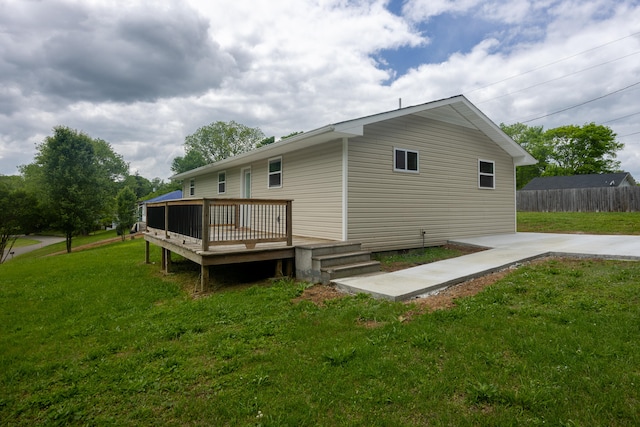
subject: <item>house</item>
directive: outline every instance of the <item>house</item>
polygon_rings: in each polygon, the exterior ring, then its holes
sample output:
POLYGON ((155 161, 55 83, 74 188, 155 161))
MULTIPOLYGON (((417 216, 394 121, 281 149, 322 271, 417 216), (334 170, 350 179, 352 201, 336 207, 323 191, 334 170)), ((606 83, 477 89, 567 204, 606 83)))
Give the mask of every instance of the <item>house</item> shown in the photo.
POLYGON ((184 199, 217 198, 288 199, 293 201, 293 234, 336 241, 357 241, 368 251, 396 250, 443 244, 451 239, 500 233, 513 233, 516 229, 515 166, 536 164, 536 160, 508 136, 463 96, 449 98, 328 125, 277 142, 246 153, 173 176, 173 180, 182 180, 184 199))
POLYGON ((152 203, 161 202, 171 200, 178 200, 182 198, 182 190, 176 190, 169 193, 164 194, 151 199, 138 202, 137 217, 138 220, 131 231, 137 232, 144 229, 147 221, 147 204, 152 203))
POLYGON ((635 186, 636 182, 628 172, 619 172, 621 173, 593 174, 566 176, 560 176, 538 177, 534 178, 521 189, 522 191, 537 190, 550 190, 573 189, 613 187, 626 187, 635 186))

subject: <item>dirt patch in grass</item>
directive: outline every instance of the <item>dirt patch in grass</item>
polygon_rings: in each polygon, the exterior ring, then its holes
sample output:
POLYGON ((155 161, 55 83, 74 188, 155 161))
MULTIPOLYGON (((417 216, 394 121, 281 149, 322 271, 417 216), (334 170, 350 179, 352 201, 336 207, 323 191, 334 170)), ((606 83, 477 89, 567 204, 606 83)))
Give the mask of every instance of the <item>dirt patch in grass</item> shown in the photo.
POLYGON ((423 297, 413 299, 405 302, 408 304, 415 304, 417 307, 410 311, 404 316, 407 321, 413 316, 437 310, 448 309, 454 307, 456 299, 472 296, 477 294, 489 286, 511 273, 513 269, 508 269, 475 278, 446 288, 437 293, 423 297))
POLYGON ((325 301, 334 299, 347 297, 347 294, 336 289, 336 287, 332 285, 327 285, 317 284, 305 289, 301 295, 293 299, 294 304, 303 301, 309 301, 318 306, 324 306, 325 301))

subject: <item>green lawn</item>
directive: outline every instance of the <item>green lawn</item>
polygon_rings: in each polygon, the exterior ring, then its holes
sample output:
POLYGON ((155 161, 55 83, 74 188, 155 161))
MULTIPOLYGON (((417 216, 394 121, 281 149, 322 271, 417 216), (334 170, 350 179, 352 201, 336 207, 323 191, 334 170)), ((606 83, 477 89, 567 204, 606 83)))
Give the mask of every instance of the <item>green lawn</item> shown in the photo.
POLYGON ((274 426, 359 425, 363 426, 482 425, 640 425, 640 262, 552 260, 519 268, 475 297, 459 300, 455 308, 405 318, 412 305, 374 300, 362 295, 330 300, 321 308, 308 301, 294 302, 306 285, 285 280, 268 281, 252 286, 227 286, 209 296, 193 300, 184 289, 191 288, 199 278, 188 270, 166 277, 159 274, 160 249, 152 248, 152 265, 144 265, 144 242, 140 239, 53 257, 21 257, 0 266, 0 425, 255 425, 274 426))
POLYGON ((566 213, 560 212, 556 213, 536 212, 517 212, 517 229, 521 232, 566 233, 611 234, 640 235, 640 212, 625 213, 611 212, 594 213, 572 212, 566 213))
POLYGON ((41 243, 37 240, 32 239, 21 237, 14 242, 13 248, 24 247, 34 245, 39 243, 41 243))

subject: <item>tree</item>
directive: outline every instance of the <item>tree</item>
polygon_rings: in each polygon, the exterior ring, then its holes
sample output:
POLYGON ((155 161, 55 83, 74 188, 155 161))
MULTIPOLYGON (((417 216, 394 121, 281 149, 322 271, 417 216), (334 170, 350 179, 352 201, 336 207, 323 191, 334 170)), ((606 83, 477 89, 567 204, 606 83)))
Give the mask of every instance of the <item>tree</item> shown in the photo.
POLYGON ((517 189, 521 188, 531 180, 536 177, 542 176, 548 164, 548 160, 550 152, 550 148, 544 136, 543 126, 533 126, 531 127, 521 123, 517 123, 510 125, 506 125, 502 122, 500 125, 501 129, 528 152, 539 162, 535 165, 521 166, 516 169, 516 185, 517 189))
POLYGON ((204 156, 201 152, 192 150, 193 151, 187 151, 187 153, 183 156, 176 157, 172 162, 171 170, 176 174, 192 170, 205 165, 208 164, 204 156))
POLYGON ((38 218, 38 202, 35 196, 26 192, 25 190, 10 190, 8 185, 0 185, 0 213, 0 265, 4 262, 10 254, 14 244, 20 234, 28 233, 36 226, 38 218))
POLYGON ((136 174, 127 176, 122 183, 125 187, 129 187, 135 194, 138 199, 142 198, 148 194, 154 191, 154 187, 152 182, 145 178, 141 176, 136 172, 136 174))
POLYGON ((592 123, 581 126, 569 125, 551 129, 545 132, 545 137, 550 145, 551 151, 549 162, 544 174, 554 176, 619 172, 620 162, 616 160, 618 150, 622 149, 625 145, 616 141, 616 135, 609 127, 592 123))
POLYGON ((52 226, 60 230, 65 234, 67 252, 71 252, 72 237, 80 233, 94 228, 105 204, 104 176, 97 163, 92 139, 87 135, 63 126, 54 127, 54 135, 46 137, 44 142, 37 147, 38 151, 35 161, 37 172, 33 172, 46 199, 47 206, 53 217, 52 226))
POLYGON ((255 149, 261 141, 265 140, 265 136, 259 128, 251 128, 233 121, 227 122, 218 121, 200 128, 193 134, 186 137, 184 143, 186 156, 176 158, 172 163, 172 171, 179 173, 197 167, 212 163, 233 156, 255 149))
POLYGON ((615 140, 615 134, 609 127, 592 123, 582 126, 568 125, 544 131, 542 126, 530 127, 521 123, 510 125, 500 124, 502 130, 538 160, 537 165, 518 167, 516 173, 518 190, 532 179, 539 176, 572 175, 615 172, 619 170, 620 162, 615 160, 617 151, 623 148, 623 144, 615 140))
POLYGON ((125 187, 120 191, 116 197, 116 219, 117 225, 116 229, 118 234, 122 235, 122 240, 125 240, 126 235, 136 221, 136 200, 137 202, 136 194, 129 187, 125 187))

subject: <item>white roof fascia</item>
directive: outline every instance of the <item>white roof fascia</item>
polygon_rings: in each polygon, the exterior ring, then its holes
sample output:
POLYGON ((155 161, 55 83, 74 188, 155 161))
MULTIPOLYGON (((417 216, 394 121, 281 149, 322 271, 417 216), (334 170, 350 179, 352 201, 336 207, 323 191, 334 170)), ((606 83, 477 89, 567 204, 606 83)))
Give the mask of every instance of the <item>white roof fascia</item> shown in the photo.
POLYGON ((511 155, 516 166, 521 166, 537 164, 539 162, 510 137, 499 127, 462 95, 459 100, 464 107, 460 108, 460 104, 452 106, 457 112, 463 116, 479 130, 486 134, 494 142, 511 155), (465 111, 465 106, 469 111, 465 111))
POLYGON ((182 180, 228 168, 279 155, 299 149, 341 138, 347 137, 362 136, 366 125, 407 115, 414 114, 448 105, 467 121, 472 127, 481 131, 513 157, 516 166, 537 164, 537 160, 508 136, 476 107, 462 95, 458 95, 449 98, 376 114, 325 126, 314 130, 287 138, 257 149, 179 174, 174 175, 170 179, 182 180))

